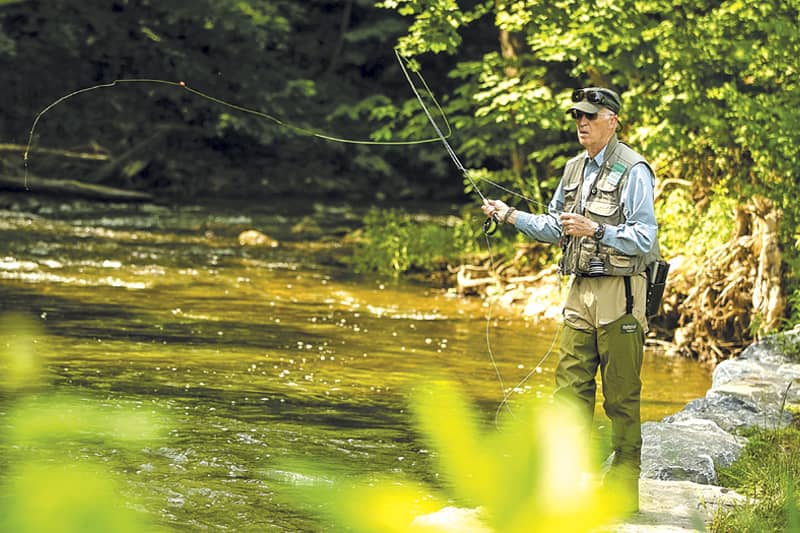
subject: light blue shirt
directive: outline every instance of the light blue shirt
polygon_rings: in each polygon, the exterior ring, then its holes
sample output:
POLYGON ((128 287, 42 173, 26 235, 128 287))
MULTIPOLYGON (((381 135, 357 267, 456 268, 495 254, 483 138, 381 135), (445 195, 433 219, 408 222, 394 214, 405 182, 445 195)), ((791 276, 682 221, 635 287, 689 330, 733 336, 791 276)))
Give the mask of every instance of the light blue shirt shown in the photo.
MULTIPOLYGON (((654 210, 654 195, 655 177, 646 164, 638 163, 631 168, 622 192, 622 206, 625 222, 615 226, 607 225, 601 243, 615 248, 626 255, 643 255, 650 251, 656 242, 657 226, 654 210)), ((564 210, 565 201, 562 183, 559 184, 545 214, 534 214, 518 211, 514 227, 527 236, 543 242, 556 243, 561 239, 562 227, 559 216, 564 210)), ((581 204, 588 195, 597 173, 602 166, 605 158, 605 147, 592 159, 585 153, 584 181, 581 197, 581 204)))

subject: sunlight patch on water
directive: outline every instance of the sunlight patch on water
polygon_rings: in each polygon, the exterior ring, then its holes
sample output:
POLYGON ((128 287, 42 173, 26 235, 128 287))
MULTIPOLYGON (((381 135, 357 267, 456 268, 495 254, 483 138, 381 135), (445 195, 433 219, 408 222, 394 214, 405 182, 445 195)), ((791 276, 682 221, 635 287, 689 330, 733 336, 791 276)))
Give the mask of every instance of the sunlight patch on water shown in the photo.
POLYGON ((436 321, 449 320, 449 317, 438 312, 410 311, 412 312, 396 312, 398 313, 385 312, 381 316, 384 318, 399 320, 426 321, 436 321))
POLYGON ((131 282, 112 277, 104 277, 89 279, 70 276, 62 276, 54 274, 41 272, 12 272, 0 270, 0 279, 6 279, 17 280, 34 283, 39 283, 43 282, 83 286, 104 286, 140 290, 149 288, 151 285, 144 282, 131 282))
POLYGON ((31 261, 17 260, 12 257, 6 257, 1 259, 0 260, 0 270, 11 271, 17 271, 22 270, 29 271, 36 270, 40 267, 38 263, 31 261))

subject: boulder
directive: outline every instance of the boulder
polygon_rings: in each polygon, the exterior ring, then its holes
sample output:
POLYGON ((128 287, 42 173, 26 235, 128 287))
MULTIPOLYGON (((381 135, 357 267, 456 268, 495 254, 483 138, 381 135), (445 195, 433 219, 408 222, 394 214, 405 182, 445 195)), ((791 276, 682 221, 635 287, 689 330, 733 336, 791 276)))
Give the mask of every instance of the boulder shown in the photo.
POLYGON ((280 244, 274 239, 273 239, 259 231, 255 230, 245 230, 238 235, 238 241, 241 246, 277 247, 280 244))
POLYGON ((643 424, 642 477, 665 480, 688 480, 703 484, 713 484, 717 481, 716 466, 730 466, 746 443, 741 430, 753 427, 776 429, 792 422, 790 411, 800 405, 800 364, 791 362, 785 355, 786 347, 797 343, 797 335, 791 333, 763 339, 746 348, 739 357, 720 362, 713 372, 712 385, 704 397, 690 402, 679 412, 666 417, 660 422, 643 424))
POLYGON ((643 440, 641 477, 660 480, 690 481, 701 484, 714 484, 717 480, 716 465, 729 466, 738 456, 747 441, 743 438, 732 435, 711 420, 697 418, 670 422, 647 422, 642 425, 642 434, 643 440))

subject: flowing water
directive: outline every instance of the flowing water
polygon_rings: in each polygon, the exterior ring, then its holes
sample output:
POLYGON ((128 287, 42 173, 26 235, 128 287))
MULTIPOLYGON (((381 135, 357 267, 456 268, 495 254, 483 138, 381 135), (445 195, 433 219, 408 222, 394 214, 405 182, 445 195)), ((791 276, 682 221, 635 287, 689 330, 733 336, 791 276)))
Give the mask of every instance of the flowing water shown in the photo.
MULTIPOLYGON (((20 312, 34 318, 47 334, 45 366, 50 388, 99 405, 112 417, 121 410, 152 410, 169 431, 155 443, 123 452, 113 447, 64 444, 65 453, 79 459, 91 455, 122 476, 124 494, 141 502, 140 508, 173 530, 268 531, 323 531, 326 527, 314 513, 281 497, 281 488, 305 475, 285 468, 285 458, 298 457, 333 465, 343 474, 386 473, 424 481, 435 480, 430 454, 414 430, 407 406, 415 388, 432 376, 443 375, 457 381, 486 421, 491 421, 503 395, 487 346, 487 333, 505 385, 516 386, 552 345, 558 325, 521 319, 501 309, 487 307, 476 298, 460 298, 422 285, 353 274, 344 264, 343 236, 361 220, 351 208, 305 203, 243 208, 235 205, 191 206, 135 205, 24 200, 14 206, 0 215, 0 312, 20 312), (259 229, 277 241, 277 246, 241 247, 236 236, 248 229, 259 229)), ((710 384, 710 370, 690 361, 670 358, 648 351, 643 372, 643 419, 656 420, 681 408, 687 401, 703 395, 710 384)), ((556 355, 552 355, 516 391, 514 398, 549 395, 556 355)), ((4 415, 11 400, 4 399, 4 415)))

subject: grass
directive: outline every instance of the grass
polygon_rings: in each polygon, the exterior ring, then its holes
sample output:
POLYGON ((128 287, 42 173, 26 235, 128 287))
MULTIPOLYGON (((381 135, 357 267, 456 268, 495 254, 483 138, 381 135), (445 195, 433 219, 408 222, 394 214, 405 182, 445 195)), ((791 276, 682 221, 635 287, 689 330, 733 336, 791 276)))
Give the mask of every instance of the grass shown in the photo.
POLYGON ((709 527, 711 532, 757 532, 761 533, 780 532, 800 532, 800 502, 798 498, 800 483, 800 429, 797 424, 776 430, 755 429, 748 435, 749 441, 739 458, 729 468, 719 469, 720 484, 733 489, 748 498, 746 503, 718 511, 709 527))

